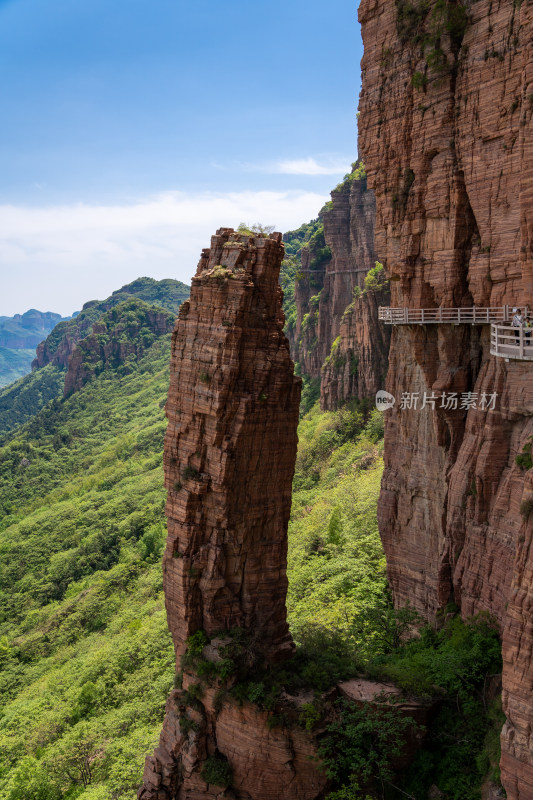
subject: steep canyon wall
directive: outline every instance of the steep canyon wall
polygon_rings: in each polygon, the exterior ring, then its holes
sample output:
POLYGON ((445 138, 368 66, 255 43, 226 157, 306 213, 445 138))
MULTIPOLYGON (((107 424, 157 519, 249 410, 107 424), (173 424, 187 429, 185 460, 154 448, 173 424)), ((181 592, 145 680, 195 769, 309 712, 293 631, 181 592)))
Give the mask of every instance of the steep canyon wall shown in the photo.
POLYGON ((373 192, 368 190, 364 170, 357 164, 355 169, 331 194, 331 200, 321 211, 319 221, 323 226, 323 240, 310 242, 301 252, 301 268, 294 283, 297 318, 294 334, 291 338, 291 353, 306 375, 321 381, 321 404, 324 409, 332 409, 353 396, 360 399, 371 395, 383 386, 387 365, 389 331, 383 329, 377 321, 378 304, 388 305, 387 289, 379 293, 364 293, 354 301, 354 289, 364 290, 364 278, 375 265, 374 238, 375 202, 373 192))
MULTIPOLYGON (((472 306, 533 305, 533 143, 531 132, 533 105, 533 1, 480 0, 468 3, 361 0, 359 11, 364 43, 359 148, 376 201, 375 252, 391 277, 392 305, 413 308, 472 306)), ((502 779, 509 799, 533 799, 533 515, 533 473, 514 459, 530 448, 533 434, 533 363, 506 360, 489 355, 490 326, 396 326, 392 335, 387 388, 399 401, 386 415, 385 471, 379 509, 380 527, 396 604, 409 602, 430 617, 452 600, 466 616, 486 609, 500 622, 503 639, 503 701, 507 720, 502 735, 502 779), (441 409, 442 393, 497 393, 495 408, 441 409), (419 393, 419 408, 399 408, 401 393, 419 393), (437 398, 421 409, 424 392, 437 398)))

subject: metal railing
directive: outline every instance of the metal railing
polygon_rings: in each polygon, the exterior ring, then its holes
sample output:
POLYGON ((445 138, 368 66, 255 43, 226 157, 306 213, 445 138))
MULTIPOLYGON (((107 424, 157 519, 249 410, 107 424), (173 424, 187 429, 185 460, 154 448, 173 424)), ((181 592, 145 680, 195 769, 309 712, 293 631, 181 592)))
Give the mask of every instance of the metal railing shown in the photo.
POLYGON ((442 308, 418 309, 380 307, 378 312, 380 320, 387 324, 397 325, 416 324, 483 324, 509 322, 511 317, 509 306, 497 307, 474 307, 460 308, 442 308))
POLYGON ((492 355, 509 359, 515 359, 529 361, 533 361, 533 329, 525 329, 522 327, 513 327, 509 325, 491 324, 491 342, 490 351, 492 355))

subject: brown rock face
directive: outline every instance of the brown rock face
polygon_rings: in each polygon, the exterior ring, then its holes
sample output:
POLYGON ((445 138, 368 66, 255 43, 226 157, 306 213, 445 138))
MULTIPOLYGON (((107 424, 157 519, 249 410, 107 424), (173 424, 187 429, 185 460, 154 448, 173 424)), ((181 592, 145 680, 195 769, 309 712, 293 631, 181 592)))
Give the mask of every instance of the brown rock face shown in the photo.
POLYGON ((347 307, 341 319, 339 339, 322 367, 320 395, 321 407, 325 410, 335 409, 351 398, 361 399, 370 397, 385 386, 388 363, 388 355, 390 344, 390 330, 378 322, 378 307, 389 305, 390 297, 388 288, 378 291, 366 292, 347 307))
POLYGON ((178 655, 182 653, 185 639, 198 629, 210 634, 236 627, 259 630, 273 661, 292 648, 285 612, 287 526, 290 513, 292 480, 296 453, 300 379, 294 376, 288 345, 282 329, 281 291, 277 283, 283 250, 280 238, 252 238, 221 229, 203 255, 192 283, 191 299, 182 306, 173 337, 170 386, 167 407, 168 424, 164 458, 167 489, 168 539, 164 562, 165 592, 169 622, 178 655))
MULTIPOLYGON (((225 632, 241 628, 253 641, 254 655, 270 664, 290 656, 294 647, 286 623, 286 555, 301 381, 294 374, 286 337, 278 277, 284 250, 280 233, 267 238, 241 235, 223 228, 212 238, 211 249, 204 250, 192 283, 190 300, 183 304, 174 330, 164 460, 167 489, 168 540, 163 565, 167 614, 179 664, 189 636, 203 630, 212 642, 202 650, 202 658, 216 665, 224 658, 225 632)), ((219 678, 204 683, 200 700, 191 687, 201 682, 195 662, 183 662, 183 690, 171 693, 159 748, 147 761, 140 798, 156 800, 198 800, 217 797, 259 800, 311 800, 319 795, 326 781, 309 757, 316 752, 311 735, 297 729, 268 728, 266 714, 247 702, 240 707, 228 692, 228 680, 219 678), (205 764, 208 759, 225 759, 232 771, 231 790, 206 783, 205 764)))
MULTIPOLYGON (((359 9, 364 45, 359 147, 376 200, 376 252, 394 280, 391 305, 411 307, 533 305, 533 150, 531 132, 533 85, 533 3, 479 1, 466 4, 466 15, 453 2, 421 4, 383 0, 362 0, 359 9)), ((419 409, 400 409, 398 404, 386 414, 385 472, 379 509, 380 526, 396 603, 410 602, 429 616, 453 598, 466 616, 484 609, 494 614, 501 624, 504 656, 503 693, 507 721, 502 736, 502 779, 509 798, 523 800, 533 798, 533 630, 529 612, 532 600, 532 525, 526 514, 532 474, 514 462, 533 434, 533 365, 490 357, 488 327, 444 326, 396 327, 392 337, 387 389, 400 400, 402 392, 419 393, 419 409), (430 403, 421 411, 423 395, 468 392, 498 394, 495 409, 446 410, 430 403)))
POLYGON ((375 199, 364 178, 347 180, 331 193, 331 203, 321 211, 324 237, 323 242, 332 254, 317 263, 317 254, 312 245, 303 249, 301 259, 301 272, 295 283, 295 298, 298 314, 294 338, 290 345, 293 356, 301 365, 303 372, 313 378, 320 378, 323 364, 330 355, 333 342, 341 335, 343 353, 339 356, 349 364, 347 373, 341 375, 341 369, 329 370, 327 379, 322 380, 321 399, 324 408, 329 409, 353 396, 363 398, 386 371, 387 332, 383 333, 377 321, 377 305, 370 299, 352 304, 354 287, 363 287, 365 276, 375 263, 374 237, 375 199), (354 372, 355 361, 361 364, 361 369, 354 372), (351 310, 343 316, 349 305, 351 310))

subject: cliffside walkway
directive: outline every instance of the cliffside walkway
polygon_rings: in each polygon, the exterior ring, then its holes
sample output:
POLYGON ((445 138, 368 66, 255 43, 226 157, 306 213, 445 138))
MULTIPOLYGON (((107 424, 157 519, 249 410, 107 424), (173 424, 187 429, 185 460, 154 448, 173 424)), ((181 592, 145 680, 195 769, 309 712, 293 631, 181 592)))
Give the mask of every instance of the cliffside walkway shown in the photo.
POLYGON ((509 306, 497 307, 479 307, 418 309, 379 307, 379 319, 386 324, 398 325, 417 324, 421 325, 430 324, 472 324, 509 323, 513 315, 509 306))
POLYGON ((514 328, 508 325, 491 324, 491 338, 490 353, 495 356, 505 358, 506 360, 515 359, 529 361, 533 361, 533 330, 526 330, 522 327, 518 328, 514 328))
POLYGON ((495 356, 510 359, 533 361, 533 331, 512 327, 510 323, 513 315, 512 310, 508 305, 501 307, 485 307, 414 309, 383 307, 379 307, 379 319, 386 324, 393 325, 460 324, 491 324, 491 338, 490 353, 495 356))

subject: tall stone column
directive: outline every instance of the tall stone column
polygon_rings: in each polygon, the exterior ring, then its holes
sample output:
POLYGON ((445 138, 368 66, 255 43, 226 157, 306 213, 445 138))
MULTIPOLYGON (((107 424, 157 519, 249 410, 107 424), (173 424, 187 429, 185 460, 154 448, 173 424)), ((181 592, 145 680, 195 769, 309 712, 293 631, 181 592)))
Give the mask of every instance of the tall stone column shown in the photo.
POLYGON ((236 629, 246 642, 246 658, 269 666, 290 656, 294 647, 286 620, 286 590, 287 534, 296 451, 301 379, 295 376, 283 327, 282 295, 278 280, 284 249, 280 234, 248 236, 223 228, 212 238, 211 247, 203 251, 192 285, 190 300, 182 305, 173 335, 164 460, 167 500, 168 538, 163 564, 166 607, 182 687, 171 692, 159 746, 148 760, 139 797, 145 800, 199 800, 218 797, 259 800, 311 800, 321 793, 326 780, 309 758, 316 754, 312 737, 304 730, 267 726, 268 713, 247 702, 236 703, 230 691, 234 678, 222 675, 217 665, 226 660, 236 629), (196 633, 193 655, 190 637, 196 633))

